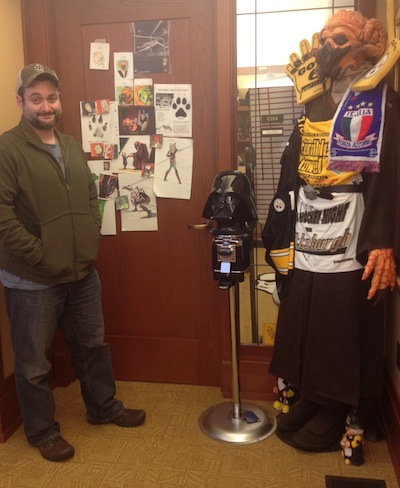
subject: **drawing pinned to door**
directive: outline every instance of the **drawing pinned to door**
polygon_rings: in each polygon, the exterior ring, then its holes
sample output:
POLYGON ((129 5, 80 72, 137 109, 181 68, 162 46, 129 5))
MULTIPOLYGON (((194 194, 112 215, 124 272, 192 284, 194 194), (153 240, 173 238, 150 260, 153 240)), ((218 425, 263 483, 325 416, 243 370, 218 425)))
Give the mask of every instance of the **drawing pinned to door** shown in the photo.
POLYGON ((90 70, 109 70, 110 44, 105 42, 91 42, 90 45, 90 70))
POLYGON ((193 143, 192 139, 178 138, 170 138, 164 137, 162 147, 155 150, 154 191, 157 197, 183 199, 190 199, 192 183, 193 153, 193 143))
POLYGON ((165 73, 169 71, 169 22, 165 20, 158 20, 154 21, 132 22, 134 62, 134 69, 135 73, 165 73))
POLYGON ((92 157, 106 157, 106 146, 118 146, 118 114, 116 102, 106 99, 102 100, 86 101, 80 101, 81 121, 82 145, 85 152, 91 153, 92 157))
POLYGON ((156 132, 171 137, 192 137, 192 88, 191 84, 154 84, 155 109, 156 127, 156 132))
POLYGON ((129 208, 121 211, 121 231, 158 231, 157 209, 156 198, 153 189, 153 178, 142 177, 141 173, 119 173, 120 197, 127 195, 129 202, 129 208))

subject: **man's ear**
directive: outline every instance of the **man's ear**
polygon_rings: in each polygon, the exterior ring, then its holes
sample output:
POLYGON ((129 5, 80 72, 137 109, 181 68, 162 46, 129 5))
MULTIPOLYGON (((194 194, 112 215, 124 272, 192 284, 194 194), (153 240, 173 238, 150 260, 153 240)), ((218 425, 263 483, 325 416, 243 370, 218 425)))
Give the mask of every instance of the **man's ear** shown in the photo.
POLYGON ((21 96, 17 94, 16 97, 16 101, 17 105, 21 110, 23 107, 23 100, 21 96))

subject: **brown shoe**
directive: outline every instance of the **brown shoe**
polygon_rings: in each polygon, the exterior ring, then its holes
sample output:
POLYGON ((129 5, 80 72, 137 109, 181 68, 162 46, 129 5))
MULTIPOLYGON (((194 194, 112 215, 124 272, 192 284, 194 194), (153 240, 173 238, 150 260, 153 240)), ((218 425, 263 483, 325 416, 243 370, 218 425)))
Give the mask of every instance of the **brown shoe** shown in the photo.
POLYGON ((135 427, 143 424, 146 415, 144 411, 145 410, 126 409, 119 415, 110 420, 106 421, 87 416, 87 420, 89 424, 96 425, 102 425, 112 423, 122 427, 135 427))
POLYGON ((134 427, 143 424, 146 415, 144 410, 125 409, 123 413, 117 417, 111 420, 110 422, 122 427, 134 427))
POLYGON ((46 459, 50 461, 56 461, 54 462, 64 461, 73 457, 75 452, 73 447, 61 436, 57 436, 37 446, 42 456, 46 459))

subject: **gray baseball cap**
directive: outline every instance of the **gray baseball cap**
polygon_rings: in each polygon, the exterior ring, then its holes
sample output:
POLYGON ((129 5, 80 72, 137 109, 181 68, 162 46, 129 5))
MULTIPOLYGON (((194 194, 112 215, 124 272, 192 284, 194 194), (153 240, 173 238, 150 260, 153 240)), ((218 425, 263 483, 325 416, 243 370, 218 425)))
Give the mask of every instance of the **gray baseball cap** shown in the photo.
POLYGON ((44 65, 38 63, 34 63, 26 66, 21 69, 16 81, 16 90, 17 94, 21 87, 25 88, 29 86, 40 76, 44 79, 48 78, 54 82, 57 87, 61 86, 60 85, 59 79, 56 73, 51 69, 44 65))

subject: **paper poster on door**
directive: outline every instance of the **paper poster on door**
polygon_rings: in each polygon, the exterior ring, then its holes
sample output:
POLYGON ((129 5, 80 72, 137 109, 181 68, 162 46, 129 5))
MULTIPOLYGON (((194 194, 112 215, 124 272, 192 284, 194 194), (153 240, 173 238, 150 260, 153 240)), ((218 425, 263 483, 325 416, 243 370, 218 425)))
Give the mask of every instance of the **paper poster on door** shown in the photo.
POLYGON ((90 45, 90 70, 109 70, 110 44, 105 42, 91 42, 90 45))
POLYGON ((119 105, 128 105, 133 104, 134 99, 133 94, 134 79, 133 62, 133 52, 116 52, 114 55, 114 83, 115 99, 119 105))
POLYGON ((151 20, 149 21, 132 22, 132 27, 133 48, 134 56, 134 67, 135 73, 167 73, 169 70, 169 21, 165 20, 151 20))
POLYGON ((93 160, 89 160, 88 163, 90 169, 97 188, 97 192, 99 196, 98 200, 102 223, 101 232, 102 235, 117 235, 116 225, 115 204, 115 199, 118 195, 118 176, 109 172, 109 161, 93 160))
POLYGON ((154 101, 153 80, 148 78, 144 79, 140 78, 134 80, 134 105, 153 105, 154 101))
POLYGON ((118 134, 118 112, 116 102, 105 99, 101 100, 80 101, 81 126, 82 144, 84 151, 89 153, 94 157, 101 157, 111 159, 114 157, 114 147, 118 148, 119 141, 118 134), (113 149, 112 154, 109 148, 113 149))
POLYGON ((154 89, 156 128, 156 133, 165 135, 171 137, 192 137, 192 86, 189 84, 155 84, 154 89))
POLYGON ((155 149, 154 191, 157 197, 183 199, 190 199, 192 183, 193 153, 193 139, 163 137, 162 147, 155 149))
POLYGON ((122 80, 129 80, 133 83, 134 76, 133 63, 133 52, 114 52, 114 79, 116 84, 122 80))
POLYGON ((155 130, 154 107, 148 106, 141 106, 129 105, 125 106, 121 105, 118 107, 119 127, 119 135, 136 135, 138 134, 147 135, 153 134, 155 130))
POLYGON ((129 208, 121 210, 121 231, 158 231, 158 226, 156 197, 153 190, 153 177, 142 177, 140 173, 119 173, 119 193, 121 197, 126 196, 129 202, 129 208))

